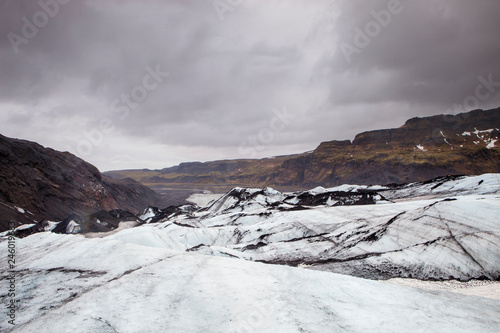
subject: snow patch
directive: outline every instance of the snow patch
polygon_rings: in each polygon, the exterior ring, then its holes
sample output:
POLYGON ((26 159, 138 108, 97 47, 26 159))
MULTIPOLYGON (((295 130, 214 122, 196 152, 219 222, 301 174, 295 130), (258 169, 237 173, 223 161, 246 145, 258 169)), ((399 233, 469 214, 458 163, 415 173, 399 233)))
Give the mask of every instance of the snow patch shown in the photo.
POLYGON ((308 193, 312 194, 313 195, 319 194, 327 192, 327 191, 324 187, 318 186, 308 191, 308 193))
POLYGON ((44 228, 44 231, 51 231, 56 228, 59 223, 60 222, 48 221, 47 220, 48 225, 44 228))
POLYGON ((69 222, 66 228, 66 233, 69 234, 76 234, 80 232, 81 230, 81 229, 80 225, 76 222, 72 220, 72 221, 69 222))
POLYGON ((450 146, 451 150, 452 150, 454 149, 452 145, 448 142, 443 132, 441 130, 440 133, 443 137, 444 142, 450 146))
POLYGON ((330 196, 326 202, 326 205, 329 206, 334 206, 338 201, 332 199, 331 196, 330 196))
POLYGON ((150 222, 152 218, 156 216, 156 214, 153 208, 152 207, 148 207, 143 213, 143 214, 139 216, 140 219, 146 221, 146 223, 148 223, 150 222))

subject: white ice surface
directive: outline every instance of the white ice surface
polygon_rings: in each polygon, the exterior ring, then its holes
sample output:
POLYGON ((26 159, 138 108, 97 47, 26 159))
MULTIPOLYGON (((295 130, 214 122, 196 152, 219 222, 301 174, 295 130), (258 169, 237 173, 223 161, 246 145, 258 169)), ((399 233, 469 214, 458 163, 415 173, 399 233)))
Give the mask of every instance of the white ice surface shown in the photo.
MULTIPOLYGON (((105 239, 86 239, 78 236, 41 233, 18 240, 19 252, 17 283, 21 305, 17 312, 17 326, 13 332, 273 332, 497 332, 500 328, 500 301, 485 298, 459 295, 443 291, 427 291, 330 273, 197 254, 173 252, 165 249, 136 245, 105 239)), ((5 310, 0 315, 0 330, 9 332, 5 310)), ((6 290, 6 280, 0 280, 0 290, 6 290)))

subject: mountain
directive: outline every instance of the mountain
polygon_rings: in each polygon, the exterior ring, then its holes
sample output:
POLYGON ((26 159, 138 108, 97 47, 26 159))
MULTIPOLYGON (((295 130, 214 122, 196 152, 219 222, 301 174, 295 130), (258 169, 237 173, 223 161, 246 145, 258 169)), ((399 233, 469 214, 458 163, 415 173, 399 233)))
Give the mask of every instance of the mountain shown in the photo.
POLYGON ((236 186, 258 187, 269 186, 286 189, 304 189, 316 186, 334 186, 347 183, 364 185, 373 184, 406 183, 425 180, 447 175, 476 175, 492 172, 500 172, 500 144, 497 143, 500 135, 500 108, 485 111, 479 110, 453 115, 443 115, 421 118, 412 118, 399 128, 366 132, 356 135, 353 140, 322 142, 313 152, 262 159, 225 160, 221 161, 182 163, 176 166, 159 170, 131 170, 113 171, 105 174, 115 178, 129 177, 149 186, 210 188, 219 187, 226 189, 236 186))
MULTIPOLYGON (((13 240, 0 236, 0 246, 6 247, 14 241, 16 252, 15 267, 3 267, 0 282, 0 300, 7 305, 13 298, 8 288, 14 288, 18 302, 14 312, 15 326, 9 323, 12 318, 7 310, 0 313, 0 331, 6 332, 364 332, 498 332, 500 327, 500 297, 498 293, 500 270, 500 231, 498 225, 500 182, 499 173, 469 177, 441 177, 430 181, 397 186, 344 185, 332 188, 319 188, 293 193, 284 193, 268 188, 259 189, 235 188, 205 207, 185 206, 167 209, 147 208, 141 217, 150 223, 112 233, 80 236, 41 232, 13 240), (396 285, 401 279, 381 281, 364 279, 360 277, 383 280, 394 277, 411 277, 434 281, 419 281, 432 290, 396 285), (468 281, 440 281, 451 279, 468 281)), ((403 283, 415 285, 410 278, 403 283)))
MULTIPOLYGON (((33 142, 9 138, 0 135, 0 230, 7 230, 9 222, 24 223, 31 223, 48 219, 54 221, 61 221, 70 214, 78 214, 85 220, 91 215, 106 215, 101 211, 119 210, 113 213, 121 217, 126 212, 137 213, 149 205, 164 205, 165 201, 163 197, 145 186, 131 179, 116 180, 102 175, 96 167, 67 152, 59 152, 42 146, 33 142)), ((96 225, 97 229, 107 229, 96 225)))

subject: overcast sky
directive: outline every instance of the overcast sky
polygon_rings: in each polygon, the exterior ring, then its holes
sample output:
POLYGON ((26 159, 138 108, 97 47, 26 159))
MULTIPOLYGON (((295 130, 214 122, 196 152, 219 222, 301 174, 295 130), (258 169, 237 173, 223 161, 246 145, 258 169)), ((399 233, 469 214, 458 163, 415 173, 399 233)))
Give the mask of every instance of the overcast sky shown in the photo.
POLYGON ((315 148, 320 142, 336 139, 353 139, 356 133, 374 129, 399 127, 410 117, 458 112, 454 105, 468 105, 486 109, 500 106, 500 0, 403 0, 399 1, 333 0, 215 0, 146 0, 142 1, 94 0, 0 0, 0 134, 30 140, 58 150, 69 151, 94 164, 103 171, 130 168, 162 168, 182 162, 269 156, 304 152, 315 148))

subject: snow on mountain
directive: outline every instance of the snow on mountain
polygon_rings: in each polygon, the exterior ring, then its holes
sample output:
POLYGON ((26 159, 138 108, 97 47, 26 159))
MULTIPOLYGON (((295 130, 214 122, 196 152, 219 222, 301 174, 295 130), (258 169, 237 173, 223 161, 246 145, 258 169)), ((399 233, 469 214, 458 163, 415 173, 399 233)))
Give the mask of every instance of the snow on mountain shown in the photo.
MULTIPOLYGON (((15 274, 20 301, 14 330, 8 323, 5 310, 0 313, 0 330, 7 332, 258 332, 430 332, 497 332, 500 327, 500 301, 481 297, 459 295, 443 291, 427 291, 330 273, 189 253, 129 243, 112 239, 86 239, 81 236, 38 233, 17 241, 19 257, 15 274)), ((2 292, 7 290, 8 281, 4 278, 0 282, 2 292)), ((2 294, 0 298, 4 301, 7 295, 2 294)))

